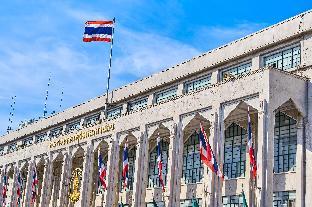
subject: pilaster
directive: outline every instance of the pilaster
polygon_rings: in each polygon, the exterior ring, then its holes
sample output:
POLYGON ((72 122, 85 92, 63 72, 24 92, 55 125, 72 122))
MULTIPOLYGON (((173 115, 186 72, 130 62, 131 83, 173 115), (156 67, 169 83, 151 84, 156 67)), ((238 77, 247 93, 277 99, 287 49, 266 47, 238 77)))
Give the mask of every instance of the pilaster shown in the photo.
POLYGON ((296 161, 296 206, 299 207, 304 207, 305 205, 304 203, 305 197, 304 193, 305 179, 304 159, 305 155, 304 134, 304 128, 303 124, 304 124, 302 119, 301 119, 297 121, 297 142, 296 161))

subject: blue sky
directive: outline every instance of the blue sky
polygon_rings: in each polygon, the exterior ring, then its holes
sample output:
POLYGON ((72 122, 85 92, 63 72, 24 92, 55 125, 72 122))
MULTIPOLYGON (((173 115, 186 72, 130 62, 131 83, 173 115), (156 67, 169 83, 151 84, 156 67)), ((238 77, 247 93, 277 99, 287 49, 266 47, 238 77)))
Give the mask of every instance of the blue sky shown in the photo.
POLYGON ((42 116, 48 79, 51 73, 52 79, 49 91, 48 112, 63 110, 104 93, 106 85, 106 80, 109 52, 109 44, 101 43, 82 43, 82 37, 85 20, 111 19, 115 16, 117 21, 116 25, 111 87, 116 88, 166 68, 204 52, 310 9, 312 8, 312 0, 276 0, 248 1, 244 0, 228 1, 210 1, 172 0, 168 1, 158 0, 120 0, 106 1, 56 0, 52 1, 36 0, 2 0, 0 8, 0 119, 0 134, 5 133, 8 123, 12 95, 17 96, 13 127, 16 127, 20 121, 42 116), (59 108, 62 90, 64 93, 62 108, 59 108))

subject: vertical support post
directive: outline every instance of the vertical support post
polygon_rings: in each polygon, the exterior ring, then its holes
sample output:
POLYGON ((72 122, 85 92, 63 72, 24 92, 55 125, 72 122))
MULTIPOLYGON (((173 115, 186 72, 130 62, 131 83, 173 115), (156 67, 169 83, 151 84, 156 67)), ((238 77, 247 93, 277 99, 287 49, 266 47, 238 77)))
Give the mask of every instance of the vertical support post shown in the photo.
POLYGON ((115 18, 113 19, 112 36, 111 40, 110 57, 108 71, 107 82, 106 95, 106 99, 105 114, 105 118, 107 118, 108 103, 109 96, 108 92, 109 94, 110 84, 110 78, 112 63, 112 57, 113 53, 112 52, 113 46, 113 42, 114 30, 115 18))

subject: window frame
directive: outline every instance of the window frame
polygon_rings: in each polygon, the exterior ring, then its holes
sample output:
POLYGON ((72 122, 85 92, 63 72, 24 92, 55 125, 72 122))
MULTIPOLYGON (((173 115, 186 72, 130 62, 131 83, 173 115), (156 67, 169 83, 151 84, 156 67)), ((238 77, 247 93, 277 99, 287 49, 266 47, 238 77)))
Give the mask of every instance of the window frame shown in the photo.
POLYGON ((106 120, 107 118, 107 120, 111 120, 121 117, 123 108, 123 106, 121 105, 117 106, 116 106, 107 110, 106 120), (110 118, 109 113, 115 111, 116 111, 119 110, 120 112, 118 115, 112 116, 110 118))
POLYGON ((248 59, 248 60, 243 61, 236 64, 234 64, 230 66, 221 68, 219 71, 219 81, 223 81, 224 80, 223 75, 226 72, 232 70, 236 68, 237 72, 239 68, 239 67, 249 64, 250 64, 250 71, 239 74, 236 74, 235 77, 237 77, 241 75, 249 72, 252 71, 252 59, 248 59))
POLYGON ((200 90, 209 86, 212 84, 211 81, 212 73, 207 74, 203 75, 197 77, 190 80, 185 81, 183 84, 183 94, 187 94, 192 92, 200 90), (194 84, 196 81, 200 81, 205 79, 208 78, 208 85, 204 86, 199 86, 199 87, 195 89, 194 84), (193 84, 193 88, 192 91, 188 91, 188 87, 186 86, 189 84, 193 84))
POLYGON ((146 108, 148 104, 148 100, 149 96, 143 96, 145 97, 141 97, 128 102, 127 105, 127 110, 128 112, 137 111, 141 109, 142 109, 146 108), (146 100, 146 104, 142 107, 138 107, 135 109, 131 109, 131 107, 137 103, 143 101, 141 100, 146 100))
POLYGON ((176 96, 177 98, 178 92, 178 85, 174 85, 174 86, 169 87, 165 89, 161 90, 158 91, 153 94, 153 102, 154 104, 158 104, 174 99, 176 96), (157 102, 157 96, 162 93, 165 93, 172 90, 175 90, 176 91, 176 95, 175 96, 170 98, 166 100, 163 100, 159 102, 157 102))
MULTIPOLYGON (((299 66, 301 65, 302 61, 302 50, 300 42, 296 42, 298 43, 295 43, 281 47, 277 48, 271 50, 266 53, 261 54, 260 57, 261 63, 261 67, 267 67, 265 63, 265 59, 271 56, 275 55, 279 53, 283 53, 283 52, 288 50, 291 49, 293 50, 294 48, 299 47, 300 51, 300 63, 297 67, 299 66)), ((280 70, 284 71, 292 71, 295 67, 293 67, 286 70, 282 69, 280 70)), ((292 58, 293 59, 293 55, 292 58)), ((291 61, 293 62, 293 60, 291 61)), ((279 69, 278 67, 277 69, 279 69)))

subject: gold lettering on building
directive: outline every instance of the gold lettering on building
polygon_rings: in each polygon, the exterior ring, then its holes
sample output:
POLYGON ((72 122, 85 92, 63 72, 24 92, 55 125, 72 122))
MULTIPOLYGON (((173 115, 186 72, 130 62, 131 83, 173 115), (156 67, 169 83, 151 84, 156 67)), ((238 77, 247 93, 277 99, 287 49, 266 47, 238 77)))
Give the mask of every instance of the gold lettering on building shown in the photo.
POLYGON ((73 142, 78 141, 85 139, 102 134, 110 131, 114 130, 115 127, 114 124, 108 124, 110 125, 101 126, 94 129, 90 129, 86 131, 82 131, 68 137, 64 137, 50 143, 49 147, 52 148, 60 146, 67 145, 73 142))

